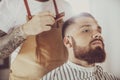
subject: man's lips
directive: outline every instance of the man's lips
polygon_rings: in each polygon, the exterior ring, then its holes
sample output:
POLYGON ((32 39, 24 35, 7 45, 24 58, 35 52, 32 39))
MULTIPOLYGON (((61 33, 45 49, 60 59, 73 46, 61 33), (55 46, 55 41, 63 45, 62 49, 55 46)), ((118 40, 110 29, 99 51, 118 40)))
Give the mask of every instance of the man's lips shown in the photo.
POLYGON ((96 41, 92 42, 92 45, 101 44, 103 43, 99 40, 96 41))
POLYGON ((93 40, 91 43, 91 45, 100 45, 98 44, 103 45, 103 41, 101 40, 93 40))

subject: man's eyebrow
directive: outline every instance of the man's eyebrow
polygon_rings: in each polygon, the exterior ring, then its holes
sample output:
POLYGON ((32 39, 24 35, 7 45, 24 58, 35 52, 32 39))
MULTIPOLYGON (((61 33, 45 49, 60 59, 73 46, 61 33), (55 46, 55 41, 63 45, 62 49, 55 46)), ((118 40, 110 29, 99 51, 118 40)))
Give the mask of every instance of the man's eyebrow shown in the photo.
MULTIPOLYGON (((85 25, 81 25, 80 28, 87 27, 91 27, 91 25, 87 24, 85 25)), ((98 26, 98 29, 102 29, 101 26, 98 26)))
POLYGON ((80 28, 86 27, 90 27, 92 25, 86 24, 84 25, 80 25, 80 28))

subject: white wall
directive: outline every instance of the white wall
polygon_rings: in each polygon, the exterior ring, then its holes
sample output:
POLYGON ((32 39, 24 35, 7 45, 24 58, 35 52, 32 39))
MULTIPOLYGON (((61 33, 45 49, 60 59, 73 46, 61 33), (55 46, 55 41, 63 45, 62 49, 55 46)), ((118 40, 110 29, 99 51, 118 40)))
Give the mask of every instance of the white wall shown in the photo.
POLYGON ((112 72, 120 78, 120 0, 89 0, 90 4, 90 10, 92 13, 96 18, 101 26, 102 26, 103 30, 103 36, 104 36, 107 54, 107 59, 103 66, 104 66, 105 70, 109 72, 112 72))

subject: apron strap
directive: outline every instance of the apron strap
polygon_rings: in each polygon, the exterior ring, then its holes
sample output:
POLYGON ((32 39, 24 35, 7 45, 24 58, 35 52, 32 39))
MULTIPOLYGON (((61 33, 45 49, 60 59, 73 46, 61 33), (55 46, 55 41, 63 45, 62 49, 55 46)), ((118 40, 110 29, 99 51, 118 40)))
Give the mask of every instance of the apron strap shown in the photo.
POLYGON ((29 20, 33 18, 32 17, 30 10, 28 3, 28 1, 26 0, 24 0, 24 2, 26 9, 28 16, 27 16, 29 20))

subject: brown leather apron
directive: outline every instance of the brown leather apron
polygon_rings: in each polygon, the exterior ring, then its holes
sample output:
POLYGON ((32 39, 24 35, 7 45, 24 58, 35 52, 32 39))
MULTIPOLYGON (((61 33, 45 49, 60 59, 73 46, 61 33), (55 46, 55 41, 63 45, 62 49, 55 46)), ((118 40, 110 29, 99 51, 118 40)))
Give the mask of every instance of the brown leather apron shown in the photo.
POLYGON ((36 36, 29 36, 25 42, 24 42, 20 51, 13 63, 12 62, 11 67, 10 80, 39 80, 40 78, 41 77, 48 72, 64 63, 67 59, 67 55, 68 55, 65 48, 63 44, 61 33, 61 30, 63 22, 61 20, 58 25, 61 27, 57 28, 53 28, 49 31, 44 32, 36 36), (36 42, 37 40, 37 44, 36 46, 36 42))

